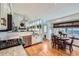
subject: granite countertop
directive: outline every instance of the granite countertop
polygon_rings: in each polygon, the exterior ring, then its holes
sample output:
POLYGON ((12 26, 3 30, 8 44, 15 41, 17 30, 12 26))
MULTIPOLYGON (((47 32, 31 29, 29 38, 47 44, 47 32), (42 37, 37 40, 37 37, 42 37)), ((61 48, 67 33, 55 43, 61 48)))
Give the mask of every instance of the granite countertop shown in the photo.
POLYGON ((17 46, 5 49, 1 50, 0 51, 0 56, 28 56, 28 55, 25 51, 22 45, 18 45, 20 46, 17 46))

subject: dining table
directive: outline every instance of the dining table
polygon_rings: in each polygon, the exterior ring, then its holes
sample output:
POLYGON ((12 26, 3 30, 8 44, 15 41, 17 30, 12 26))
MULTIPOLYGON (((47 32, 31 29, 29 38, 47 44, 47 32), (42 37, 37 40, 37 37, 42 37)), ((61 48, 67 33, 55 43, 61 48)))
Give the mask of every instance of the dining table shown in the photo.
POLYGON ((61 43, 62 41, 62 48, 60 49, 65 50, 66 50, 66 42, 71 38, 67 37, 59 37, 58 39, 61 43))

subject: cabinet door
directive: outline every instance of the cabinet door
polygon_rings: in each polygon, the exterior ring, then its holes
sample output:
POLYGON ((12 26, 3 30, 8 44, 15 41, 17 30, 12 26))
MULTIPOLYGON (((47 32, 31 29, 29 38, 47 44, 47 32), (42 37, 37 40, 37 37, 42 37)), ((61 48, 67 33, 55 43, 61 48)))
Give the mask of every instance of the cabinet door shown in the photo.
POLYGON ((24 47, 30 46, 32 44, 31 39, 31 35, 29 36, 23 36, 23 39, 25 43, 24 47))

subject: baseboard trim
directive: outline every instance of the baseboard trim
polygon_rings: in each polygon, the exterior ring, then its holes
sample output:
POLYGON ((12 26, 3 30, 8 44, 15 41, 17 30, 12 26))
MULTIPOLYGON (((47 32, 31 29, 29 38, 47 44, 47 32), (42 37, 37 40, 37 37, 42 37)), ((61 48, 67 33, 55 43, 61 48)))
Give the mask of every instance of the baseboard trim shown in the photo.
POLYGON ((41 43, 43 42, 39 42, 39 43, 32 44, 31 46, 36 45, 41 43))
POLYGON ((79 47, 78 45, 74 45, 73 43, 73 46, 78 47, 79 47))
POLYGON ((28 47, 36 45, 41 43, 43 42, 38 42, 40 43, 36 43, 25 47, 23 48, 28 48, 28 47))

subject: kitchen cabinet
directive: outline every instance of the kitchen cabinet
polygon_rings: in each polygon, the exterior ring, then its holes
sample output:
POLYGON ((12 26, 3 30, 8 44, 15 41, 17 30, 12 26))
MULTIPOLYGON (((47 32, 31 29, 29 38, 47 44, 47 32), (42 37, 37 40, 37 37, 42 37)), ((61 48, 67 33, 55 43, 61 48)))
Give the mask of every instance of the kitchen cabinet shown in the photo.
POLYGON ((30 46, 32 43, 32 38, 31 37, 33 36, 30 35, 28 36, 23 36, 24 43, 24 47, 30 46))
POLYGON ((36 44, 42 42, 43 40, 43 36, 41 35, 32 35, 32 44, 36 44))

